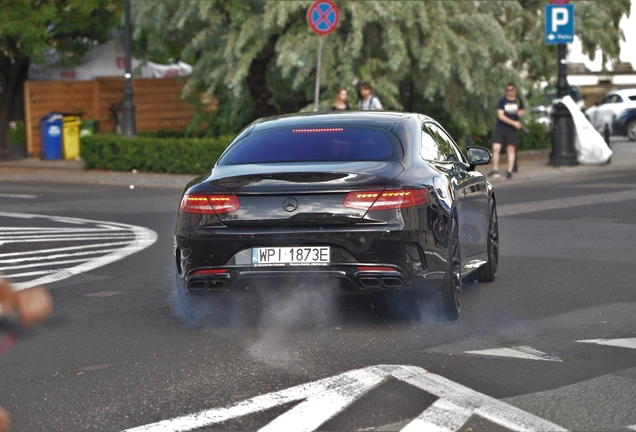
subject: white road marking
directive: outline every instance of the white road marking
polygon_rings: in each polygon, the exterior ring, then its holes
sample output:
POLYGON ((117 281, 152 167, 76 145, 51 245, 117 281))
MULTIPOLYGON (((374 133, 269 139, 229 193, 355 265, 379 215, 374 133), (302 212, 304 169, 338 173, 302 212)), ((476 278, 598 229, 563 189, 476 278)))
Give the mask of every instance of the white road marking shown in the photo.
POLYGON ((36 271, 32 272, 22 273, 11 274, 11 278, 13 279, 17 278, 21 278, 40 275, 46 274, 50 274, 55 273, 56 270, 43 270, 39 271, 36 271))
POLYGON ((0 197, 5 198, 13 198, 30 199, 34 199, 39 197, 36 195, 15 194, 0 194, 0 197))
POLYGON ((627 428, 632 430, 636 431, 636 424, 634 425, 627 426, 627 428))
POLYGON ((561 362, 561 359, 555 356, 551 356, 528 346, 518 346, 511 348, 503 348, 469 351, 465 351, 465 353, 470 354, 489 356, 506 357, 533 360, 540 360, 561 362))
POLYGON ((326 421, 343 411, 354 401, 390 377, 404 381, 440 398, 430 407, 405 427, 404 431, 421 430, 455 431, 459 429, 471 415, 478 415, 490 421, 515 431, 533 431, 540 430, 561 431, 565 430, 557 425, 442 377, 415 366, 391 365, 379 365, 351 371, 332 377, 263 395, 222 408, 217 408, 130 429, 124 432, 158 432, 187 431, 255 413, 295 401, 303 401, 265 426, 261 430, 275 430, 313 431, 326 421), (422 430, 418 425, 427 427, 422 430))
POLYGON ((498 216, 503 217, 549 210, 563 209, 567 208, 597 204, 618 202, 636 200, 636 190, 627 190, 623 191, 595 194, 537 201, 527 202, 498 206, 497 210, 498 216))
MULTIPOLYGON (((40 267, 44 264, 39 262, 37 263, 33 263, 29 264, 0 267, 0 272, 5 272, 9 270, 18 270, 36 267, 40 267)), ((83 259, 66 260, 47 262, 46 265, 54 266, 58 266, 64 264, 68 264, 80 262, 86 262, 92 258, 81 258, 83 259)))
POLYGON ((29 258, 17 258, 5 260, 0 260, 0 264, 8 264, 21 262, 36 261, 46 261, 59 258, 65 258, 75 256, 80 256, 93 255, 101 253, 111 252, 117 249, 100 249, 92 251, 79 252, 67 254, 63 254, 43 256, 37 256, 29 258))
POLYGON ((10 243, 33 242, 35 241, 40 242, 43 240, 58 240, 69 241, 91 239, 89 240, 97 239, 101 239, 105 240, 123 237, 131 237, 131 233, 118 233, 116 234, 72 234, 50 235, 35 234, 27 236, 0 236, 0 240, 4 243, 10 243))
POLYGON ((7 247, 6 245, 66 242, 76 242, 80 244, 70 246, 36 250, 14 251, 0 253, 0 258, 13 258, 0 260, 1 264, 10 264, 0 267, 0 271, 7 272, 6 277, 23 279, 28 277, 41 276, 35 279, 14 283, 15 289, 23 289, 33 286, 59 281, 80 273, 89 271, 124 258, 153 244, 157 238, 156 233, 150 229, 126 224, 77 218, 17 213, 0 212, 0 217, 39 220, 45 220, 55 223, 75 225, 73 228, 63 227, 20 227, 0 226, 0 246, 7 247), (40 268, 31 272, 21 271, 30 268, 40 268), (65 253, 70 251, 82 251, 84 252, 65 253), (77 257, 72 259, 59 259, 77 257))
POLYGON ((87 249, 100 247, 107 246, 111 246, 128 244, 130 242, 121 242, 103 243, 83 245, 67 247, 47 249, 31 251, 16 252, 10 253, 6 253, 0 254, 0 258, 12 256, 23 256, 54 252, 58 252, 65 251, 87 249))
POLYGON ((612 346, 625 348, 636 349, 636 338, 621 338, 617 339, 602 339, 580 340, 576 342, 583 343, 588 343, 602 345, 612 346))
POLYGON ((22 235, 47 233, 45 234, 58 233, 103 233, 107 232, 110 233, 114 231, 125 231, 121 228, 109 229, 105 227, 95 228, 56 228, 22 227, 14 227, 0 226, 0 232, 6 232, 14 235, 18 234, 22 235))
POLYGON ((420 415, 404 427, 401 431, 404 432, 437 431, 441 432, 446 431, 450 432, 459 430, 473 414, 473 410, 458 405, 446 399, 439 399, 420 415))

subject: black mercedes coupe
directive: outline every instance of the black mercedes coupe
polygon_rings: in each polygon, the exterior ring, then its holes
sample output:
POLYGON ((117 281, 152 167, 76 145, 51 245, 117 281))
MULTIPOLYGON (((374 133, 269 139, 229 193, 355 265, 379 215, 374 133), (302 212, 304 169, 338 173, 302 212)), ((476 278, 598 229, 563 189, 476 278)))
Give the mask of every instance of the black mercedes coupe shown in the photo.
POLYGON ((428 300, 449 320, 457 319, 461 310, 462 280, 472 274, 480 281, 493 281, 498 274, 498 221, 493 187, 475 167, 490 162, 491 153, 482 147, 468 147, 465 155, 446 131, 435 120, 421 114, 392 112, 321 112, 280 116, 256 120, 237 136, 210 170, 187 185, 180 203, 174 241, 179 299, 183 309, 188 315, 215 293, 240 293, 270 279, 279 284, 291 284, 316 278, 332 280, 334 289, 343 294, 365 294, 405 291, 428 300))

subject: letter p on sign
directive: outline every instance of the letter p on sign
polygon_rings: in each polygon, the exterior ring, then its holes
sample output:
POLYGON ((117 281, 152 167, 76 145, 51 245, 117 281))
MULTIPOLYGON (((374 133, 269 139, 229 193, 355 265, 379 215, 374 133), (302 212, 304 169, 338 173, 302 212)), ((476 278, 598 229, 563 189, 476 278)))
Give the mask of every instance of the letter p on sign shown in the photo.
POLYGON ((552 7, 552 32, 558 32, 558 27, 568 25, 569 21, 569 12, 567 8, 563 7, 552 7))

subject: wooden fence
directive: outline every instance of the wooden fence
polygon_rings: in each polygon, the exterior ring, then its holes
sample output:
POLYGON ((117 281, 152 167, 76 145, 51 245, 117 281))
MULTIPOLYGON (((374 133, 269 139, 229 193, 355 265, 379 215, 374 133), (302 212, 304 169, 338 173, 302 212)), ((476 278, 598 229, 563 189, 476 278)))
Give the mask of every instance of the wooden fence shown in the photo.
MULTIPOLYGON (((98 78, 91 81, 27 81, 24 86, 25 102, 25 124, 27 135, 27 154, 31 157, 39 157, 41 152, 41 143, 39 123, 41 118, 51 112, 80 115, 83 120, 90 119, 99 120, 99 133, 115 132, 121 108, 125 81, 123 77, 109 78, 98 78)), ((195 108, 181 99, 184 80, 177 78, 163 78, 157 79, 145 78, 133 80, 133 86, 137 131, 184 130, 195 115, 195 108)))

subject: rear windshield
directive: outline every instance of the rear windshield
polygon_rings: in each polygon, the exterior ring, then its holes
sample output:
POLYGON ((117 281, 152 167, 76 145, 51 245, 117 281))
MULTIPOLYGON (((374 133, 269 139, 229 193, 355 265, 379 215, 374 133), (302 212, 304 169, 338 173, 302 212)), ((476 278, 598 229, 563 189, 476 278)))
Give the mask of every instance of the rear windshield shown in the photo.
POLYGON ((335 127, 329 128, 321 127, 309 128, 281 129, 266 131, 250 135, 233 145, 223 156, 219 161, 219 165, 257 164, 262 163, 365 161, 376 161, 397 160, 402 157, 402 149, 396 137, 386 131, 372 128, 352 127, 335 127))

